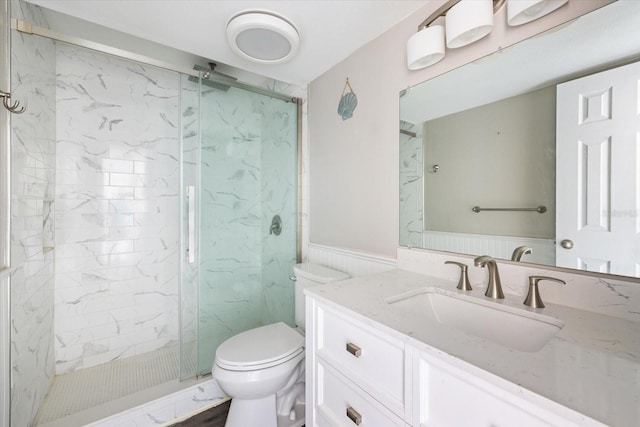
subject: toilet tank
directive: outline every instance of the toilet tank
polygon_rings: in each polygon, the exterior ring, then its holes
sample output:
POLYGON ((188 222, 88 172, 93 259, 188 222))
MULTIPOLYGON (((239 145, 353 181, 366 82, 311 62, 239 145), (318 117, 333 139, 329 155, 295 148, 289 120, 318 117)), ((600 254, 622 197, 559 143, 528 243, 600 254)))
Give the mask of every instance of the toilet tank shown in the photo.
POLYGON ((305 329, 305 302, 304 289, 308 287, 332 282, 349 278, 348 274, 323 266, 317 264, 307 263, 300 263, 293 266, 293 271, 296 278, 295 285, 295 323, 303 332, 305 329))

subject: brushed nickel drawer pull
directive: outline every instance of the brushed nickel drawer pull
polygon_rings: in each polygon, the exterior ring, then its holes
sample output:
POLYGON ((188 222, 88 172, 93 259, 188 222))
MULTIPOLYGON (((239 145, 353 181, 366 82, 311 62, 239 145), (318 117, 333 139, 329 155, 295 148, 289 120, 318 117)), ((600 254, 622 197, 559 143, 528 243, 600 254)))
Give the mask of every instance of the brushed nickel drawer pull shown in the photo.
POLYGON ((354 356, 356 357, 360 357, 362 353, 362 351, 360 347, 352 343, 347 343, 346 346, 346 350, 354 356))
POLYGON ((349 406, 346 410, 346 414, 349 419, 354 423, 359 426, 362 422, 362 417, 354 408, 350 407, 349 406))

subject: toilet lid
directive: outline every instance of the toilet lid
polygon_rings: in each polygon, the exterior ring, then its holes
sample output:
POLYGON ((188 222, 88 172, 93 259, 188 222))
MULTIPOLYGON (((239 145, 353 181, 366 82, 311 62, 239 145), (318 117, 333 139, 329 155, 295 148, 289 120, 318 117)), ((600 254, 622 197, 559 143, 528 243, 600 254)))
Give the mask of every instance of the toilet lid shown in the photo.
POLYGON ((304 337, 283 322, 279 322, 249 330, 236 335, 223 342, 216 350, 216 363, 221 366, 238 369, 270 364, 278 360, 287 358, 302 351, 304 344, 304 337))

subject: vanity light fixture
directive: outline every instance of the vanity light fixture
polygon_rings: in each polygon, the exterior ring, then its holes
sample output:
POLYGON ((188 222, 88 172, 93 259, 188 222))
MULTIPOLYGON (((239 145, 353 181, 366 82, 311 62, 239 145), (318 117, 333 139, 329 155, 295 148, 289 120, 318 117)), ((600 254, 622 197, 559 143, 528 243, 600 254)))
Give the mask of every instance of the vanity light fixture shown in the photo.
POLYGON ((457 48, 465 46, 479 40, 489 34, 493 28, 493 4, 492 0, 461 0, 448 11, 446 15, 446 39, 448 48, 457 48))
POLYGON ((415 70, 427 67, 433 65, 443 59, 445 55, 445 41, 444 18, 441 18, 430 25, 414 34, 407 42, 407 65, 410 70, 415 70))
POLYGON ((300 43, 299 33, 293 24, 282 16, 270 11, 262 10, 246 10, 235 15, 229 20, 226 30, 227 40, 232 50, 242 57, 251 61, 264 64, 273 64, 280 63, 290 60, 298 51, 300 43))
POLYGON ((522 25, 542 17, 554 11, 569 1, 567 0, 508 0, 507 7, 507 21, 510 26, 515 26, 522 25))
POLYGON ((445 33, 446 35, 446 48, 458 48, 474 42, 489 34, 493 27, 493 15, 507 0, 448 0, 418 26, 418 32, 410 37, 407 43, 407 65, 409 70, 416 70, 433 65, 442 60, 445 55, 445 33))

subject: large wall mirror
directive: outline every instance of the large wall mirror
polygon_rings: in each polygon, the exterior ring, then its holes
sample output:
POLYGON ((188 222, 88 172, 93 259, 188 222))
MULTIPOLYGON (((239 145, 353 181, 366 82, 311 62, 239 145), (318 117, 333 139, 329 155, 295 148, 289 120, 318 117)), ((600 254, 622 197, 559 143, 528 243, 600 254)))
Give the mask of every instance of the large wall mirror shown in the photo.
POLYGON ((640 1, 617 1, 552 30, 400 92, 400 245, 475 255, 486 254, 498 258, 640 278, 640 95, 640 1))

